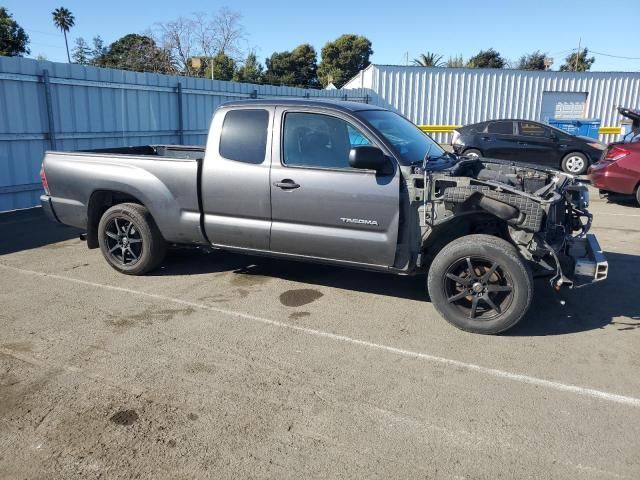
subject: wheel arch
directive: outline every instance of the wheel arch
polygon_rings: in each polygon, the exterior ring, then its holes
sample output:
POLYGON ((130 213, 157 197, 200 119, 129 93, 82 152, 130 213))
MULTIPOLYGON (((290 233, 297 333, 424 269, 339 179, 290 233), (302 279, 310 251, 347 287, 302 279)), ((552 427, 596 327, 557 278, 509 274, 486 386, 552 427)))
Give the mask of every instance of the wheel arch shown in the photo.
POLYGON ((123 203, 135 203, 146 207, 146 205, 138 198, 128 193, 116 190, 100 189, 94 191, 91 195, 88 203, 87 212, 87 246, 91 249, 99 248, 98 237, 98 226, 101 218, 106 211, 113 206, 123 203))
POLYGON ((427 237, 423 239, 421 251, 424 259, 423 264, 428 270, 433 260, 440 250, 453 241, 468 235, 482 233, 500 238, 513 244, 513 242, 508 232, 508 226, 506 222, 498 217, 489 213, 472 211, 459 214, 446 221, 439 224, 432 229, 427 237))

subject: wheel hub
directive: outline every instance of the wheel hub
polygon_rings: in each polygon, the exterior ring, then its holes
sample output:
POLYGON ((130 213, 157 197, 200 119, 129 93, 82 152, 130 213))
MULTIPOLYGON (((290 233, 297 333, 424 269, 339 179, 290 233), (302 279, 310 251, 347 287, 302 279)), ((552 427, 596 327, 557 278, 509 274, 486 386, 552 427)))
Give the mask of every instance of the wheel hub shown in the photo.
POLYGON ((469 256, 460 259, 450 266, 445 276, 445 293, 447 297, 447 303, 455 305, 471 319, 487 320, 500 315, 510 305, 513 295, 513 284, 502 266, 494 260, 476 256, 469 256))

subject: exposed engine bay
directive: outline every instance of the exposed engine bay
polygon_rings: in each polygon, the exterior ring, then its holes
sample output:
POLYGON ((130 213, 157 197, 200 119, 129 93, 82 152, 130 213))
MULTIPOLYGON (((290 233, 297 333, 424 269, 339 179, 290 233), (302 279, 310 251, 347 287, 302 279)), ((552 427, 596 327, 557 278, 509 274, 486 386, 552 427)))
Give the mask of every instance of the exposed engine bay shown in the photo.
POLYGON ((450 234, 454 228, 472 228, 471 234, 486 232, 503 236, 517 246, 524 258, 530 261, 537 275, 550 275, 552 286, 579 286, 607 278, 607 264, 593 235, 588 234, 593 216, 588 211, 589 195, 588 188, 572 176, 556 170, 485 158, 479 159, 464 159, 432 165, 412 166, 407 178, 407 186, 411 206, 417 211, 424 254, 429 257, 429 246, 437 245, 438 236, 450 234))

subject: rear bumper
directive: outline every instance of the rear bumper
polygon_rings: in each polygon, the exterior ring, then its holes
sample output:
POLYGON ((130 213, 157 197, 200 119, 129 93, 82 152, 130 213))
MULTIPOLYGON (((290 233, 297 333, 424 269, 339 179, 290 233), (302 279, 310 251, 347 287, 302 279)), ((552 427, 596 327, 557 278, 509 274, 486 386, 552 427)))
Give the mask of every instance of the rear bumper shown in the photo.
POLYGON ((48 195, 40 195, 40 202, 43 210, 48 218, 53 221, 60 222, 56 215, 51 201, 51 197, 48 195))
POLYGON ((630 174, 624 169, 619 167, 616 162, 599 162, 592 165, 588 172, 591 183, 597 189, 623 194, 633 194, 636 185, 639 179, 635 176, 630 174))
POLYGON ((588 234, 584 237, 578 238, 574 238, 568 250, 568 254, 574 259, 575 263, 574 271, 572 277, 573 287, 579 287, 606 279, 608 275, 608 263, 594 234, 588 234))

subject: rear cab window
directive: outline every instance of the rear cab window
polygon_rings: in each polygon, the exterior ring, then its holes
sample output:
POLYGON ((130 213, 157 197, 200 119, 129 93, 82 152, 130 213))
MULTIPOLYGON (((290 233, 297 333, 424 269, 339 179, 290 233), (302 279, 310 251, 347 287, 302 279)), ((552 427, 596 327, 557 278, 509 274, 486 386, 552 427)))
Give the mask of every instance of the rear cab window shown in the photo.
POLYGON ((269 116, 269 111, 262 109, 239 109, 228 111, 225 116, 220 136, 219 154, 226 159, 251 164, 261 164, 265 161, 269 116))

